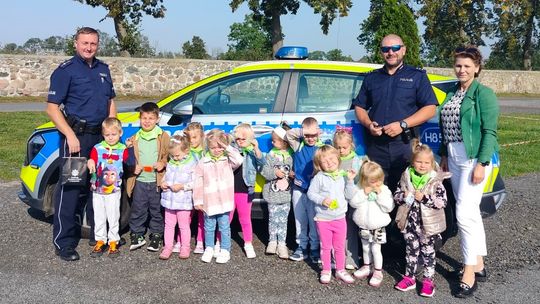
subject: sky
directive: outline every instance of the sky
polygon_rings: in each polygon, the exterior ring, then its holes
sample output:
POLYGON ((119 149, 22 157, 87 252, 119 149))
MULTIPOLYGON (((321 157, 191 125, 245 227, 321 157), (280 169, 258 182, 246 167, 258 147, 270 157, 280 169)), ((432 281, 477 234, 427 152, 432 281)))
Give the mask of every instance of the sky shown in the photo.
MULTIPOLYGON (((149 38, 152 46, 156 47, 157 51, 167 51, 180 52, 182 44, 195 36, 201 37, 206 44, 207 52, 212 55, 215 51, 227 52, 227 36, 230 31, 230 25, 236 22, 243 22, 244 16, 250 12, 245 2, 234 14, 229 6, 230 0, 163 0, 166 8, 165 18, 156 19, 148 16, 144 17, 141 25, 142 33, 149 38)), ((77 27, 90 26, 115 36, 114 26, 111 17, 99 22, 106 14, 106 10, 100 7, 96 8, 71 0, 12 0, 0 10, 0 44, 15 43, 22 46, 30 37, 43 39, 53 36, 73 35, 77 27)), ((366 54, 365 50, 358 42, 356 37, 360 34, 360 24, 369 14, 369 0, 355 0, 347 17, 336 18, 329 30, 328 36, 323 34, 319 25, 320 15, 314 14, 313 9, 302 0, 297 15, 282 15, 281 20, 285 37, 284 44, 306 46, 309 51, 321 50, 326 51, 337 48, 342 50, 344 55, 349 55, 356 61, 366 54)))

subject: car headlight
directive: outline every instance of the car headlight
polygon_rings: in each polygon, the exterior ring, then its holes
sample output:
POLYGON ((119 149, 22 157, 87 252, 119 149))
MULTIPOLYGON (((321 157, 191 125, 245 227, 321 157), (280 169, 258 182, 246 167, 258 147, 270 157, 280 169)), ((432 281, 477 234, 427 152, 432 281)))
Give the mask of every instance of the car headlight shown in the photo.
POLYGON ((28 165, 40 151, 43 147, 45 145, 45 141, 43 137, 41 135, 37 134, 31 137, 28 142, 27 147, 27 153, 24 165, 28 165))

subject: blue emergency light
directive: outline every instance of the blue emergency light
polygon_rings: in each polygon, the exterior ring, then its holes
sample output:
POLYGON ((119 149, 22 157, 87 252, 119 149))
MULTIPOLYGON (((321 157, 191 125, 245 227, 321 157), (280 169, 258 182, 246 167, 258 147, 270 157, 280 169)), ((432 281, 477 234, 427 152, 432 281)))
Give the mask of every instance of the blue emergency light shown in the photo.
POLYGON ((275 58, 281 60, 296 60, 301 59, 299 60, 307 59, 308 57, 308 50, 306 47, 294 46, 284 46, 279 49, 275 54, 275 58))

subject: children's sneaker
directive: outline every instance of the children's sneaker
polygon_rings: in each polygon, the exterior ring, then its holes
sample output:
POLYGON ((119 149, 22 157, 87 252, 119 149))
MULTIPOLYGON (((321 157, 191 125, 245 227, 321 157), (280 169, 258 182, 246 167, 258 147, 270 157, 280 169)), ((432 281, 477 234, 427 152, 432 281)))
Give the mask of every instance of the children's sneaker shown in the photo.
POLYGON ((374 270, 373 274, 369 281, 369 285, 373 287, 380 287, 381 284, 383 279, 383 274, 381 270, 374 270))
POLYGON ((181 246, 180 242, 176 242, 172 248, 172 252, 175 253, 179 253, 180 251, 181 246))
POLYGON ((170 257, 172 253, 173 249, 170 247, 163 247, 162 251, 159 256, 159 259, 164 260, 168 260, 170 257))
POLYGON ((203 253, 201 257, 201 260, 206 263, 212 262, 211 261, 214 255, 214 248, 210 247, 206 247, 206 248, 203 253))
POLYGON ((267 245, 266 251, 265 253, 269 255, 271 255, 276 254, 277 250, 277 242, 275 241, 269 241, 267 245))
POLYGON ((367 278, 371 273, 371 265, 363 265, 362 267, 354 272, 353 275, 356 279, 358 279, 362 280, 367 278))
POLYGON ((320 278, 319 280, 321 284, 328 284, 331 280, 331 272, 329 271, 327 272, 321 272, 320 278))
POLYGON ((118 249, 118 245, 116 241, 111 241, 110 243, 109 241, 109 246, 108 253, 109 257, 114 258, 118 257, 120 253, 118 249))
POLYGON ((145 245, 146 243, 144 236, 135 233, 131 233, 131 237, 130 235, 131 240, 130 251, 135 250, 145 245))
POLYGON ((416 281, 414 277, 403 276, 402 280, 395 285, 395 289, 402 291, 407 291, 412 290, 416 288, 416 281))
POLYGON ((149 237, 150 241, 149 245, 147 246, 147 250, 155 252, 159 251, 159 250, 161 243, 161 234, 157 233, 151 233, 149 237))
POLYGON ((345 270, 341 270, 336 272, 336 279, 340 280, 345 283, 347 284, 351 284, 354 283, 354 280, 352 276, 345 270))
POLYGON ((435 286, 432 280, 427 278, 425 278, 422 283, 422 288, 420 294, 420 295, 426 297, 433 297, 435 292, 435 286))
POLYGON ((179 254, 179 258, 182 259, 188 259, 190 255, 190 250, 191 250, 189 246, 182 246, 180 249, 179 254))
POLYGON ((245 244, 244 248, 246 255, 247 258, 251 259, 256 257, 256 254, 253 245, 250 243, 246 243, 248 244, 245 244))
POLYGON ((218 243, 217 241, 214 246, 214 253, 213 257, 216 258, 219 256, 221 250, 220 245, 219 241, 218 243))
POLYGON ((197 241, 196 244, 196 246, 193 252, 193 253, 198 254, 202 254, 204 251, 204 246, 203 242, 199 241, 197 241))
POLYGON ((90 255, 95 258, 96 257, 101 257, 106 248, 104 241, 98 240, 100 241, 97 241, 90 255))
POLYGON ((284 259, 289 259, 289 251, 286 245, 284 244, 278 244, 277 247, 277 254, 279 258, 284 259))
POLYGON ((227 263, 230 259, 230 253, 228 250, 222 249, 221 250, 217 258, 216 259, 216 263, 222 264, 227 263))
POLYGON ((311 250, 310 252, 311 262, 314 264, 319 264, 321 263, 320 254, 320 250, 318 249, 314 250, 311 250))
POLYGON ((300 261, 304 260, 308 258, 307 250, 303 250, 302 248, 298 247, 294 252, 289 258, 291 260, 296 261, 300 261))

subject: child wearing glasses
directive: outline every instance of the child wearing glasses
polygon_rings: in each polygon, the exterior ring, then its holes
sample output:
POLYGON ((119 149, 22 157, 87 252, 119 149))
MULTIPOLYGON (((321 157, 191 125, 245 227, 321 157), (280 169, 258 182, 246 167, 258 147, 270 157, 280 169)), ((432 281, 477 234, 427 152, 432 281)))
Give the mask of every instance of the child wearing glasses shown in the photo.
POLYGON ((317 150, 323 145, 319 138, 321 132, 317 120, 312 117, 307 117, 302 122, 302 127, 288 130, 286 136, 286 140, 294 151, 293 158, 293 166, 295 174, 292 197, 293 207, 296 229, 296 242, 299 246, 289 258, 294 261, 299 261, 307 259, 310 255, 313 263, 320 263, 320 248, 319 239, 316 226, 314 221, 315 211, 313 202, 308 198, 307 193, 313 173, 313 158, 317 150), (310 251, 308 254, 308 245, 310 251))

